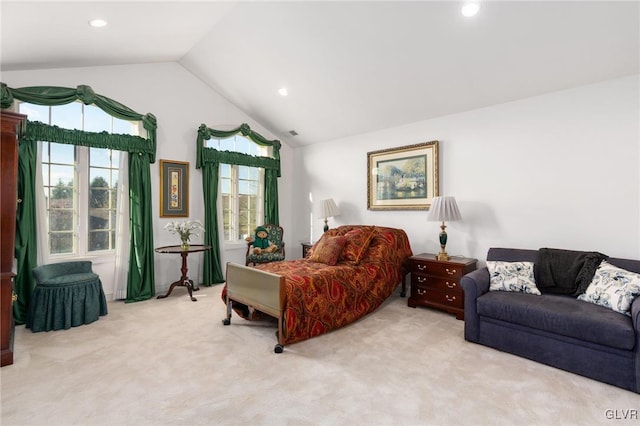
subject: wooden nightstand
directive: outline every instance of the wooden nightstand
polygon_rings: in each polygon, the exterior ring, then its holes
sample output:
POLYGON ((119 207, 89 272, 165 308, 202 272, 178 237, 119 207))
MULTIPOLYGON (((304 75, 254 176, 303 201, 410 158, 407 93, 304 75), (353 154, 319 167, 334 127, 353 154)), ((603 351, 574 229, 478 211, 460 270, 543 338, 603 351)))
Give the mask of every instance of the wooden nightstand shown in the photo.
POLYGON ((301 243, 302 249, 302 257, 305 258, 307 257, 308 252, 311 248, 313 245, 313 243, 307 242, 303 242, 301 243))
POLYGON ((411 292, 408 302, 408 307, 425 306, 435 308, 454 314, 458 320, 464 320, 464 294, 459 282, 462 276, 476 269, 476 259, 460 257, 453 257, 446 261, 437 261, 437 255, 423 253, 409 258, 411 278, 411 292))

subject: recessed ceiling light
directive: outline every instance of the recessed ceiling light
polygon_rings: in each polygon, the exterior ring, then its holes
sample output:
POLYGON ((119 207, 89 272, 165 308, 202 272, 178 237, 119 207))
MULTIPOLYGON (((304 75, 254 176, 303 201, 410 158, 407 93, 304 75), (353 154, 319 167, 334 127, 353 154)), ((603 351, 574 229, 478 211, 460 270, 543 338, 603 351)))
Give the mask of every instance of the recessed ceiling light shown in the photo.
POLYGON ((285 87, 283 87, 279 89, 278 92, 281 96, 287 96, 288 94, 287 88, 285 87))
POLYGON ((95 28, 99 28, 104 27, 107 25, 107 21, 102 19, 93 19, 89 21, 89 25, 95 28))
POLYGON ((478 12, 480 8, 480 4, 476 2, 468 2, 463 5, 463 6, 461 10, 462 14, 466 17, 471 17, 475 16, 478 12))

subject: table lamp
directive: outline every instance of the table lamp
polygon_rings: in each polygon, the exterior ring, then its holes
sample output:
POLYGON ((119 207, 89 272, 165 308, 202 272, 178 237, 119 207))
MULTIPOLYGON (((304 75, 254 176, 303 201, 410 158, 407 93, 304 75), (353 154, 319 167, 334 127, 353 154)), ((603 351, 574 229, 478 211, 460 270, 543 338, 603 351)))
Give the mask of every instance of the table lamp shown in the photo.
POLYGON ((324 219, 324 233, 329 229, 328 222, 328 218, 338 216, 340 215, 340 211, 332 198, 321 201, 321 214, 324 219))
POLYGON ((444 221, 454 221, 461 220, 461 216, 454 196, 448 196, 446 197, 434 197, 430 207, 427 219, 429 221, 441 221, 441 231, 439 235, 439 240, 441 248, 440 252, 437 256, 437 259, 447 261, 450 257, 446 254, 445 248, 447 241, 447 235, 445 231, 446 226, 444 221))

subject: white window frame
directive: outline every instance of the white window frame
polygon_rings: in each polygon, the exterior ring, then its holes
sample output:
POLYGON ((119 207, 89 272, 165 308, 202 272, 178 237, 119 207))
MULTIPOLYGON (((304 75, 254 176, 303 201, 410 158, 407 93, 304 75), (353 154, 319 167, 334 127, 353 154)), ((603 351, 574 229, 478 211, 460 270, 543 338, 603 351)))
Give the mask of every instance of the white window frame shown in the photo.
MULTIPOLYGON (((55 262, 59 261, 83 259, 104 260, 115 260, 118 234, 117 219, 115 224, 116 238, 111 249, 89 251, 89 233, 90 209, 89 205, 90 189, 90 167, 89 163, 90 153, 90 147, 75 145, 71 145, 75 151, 73 179, 74 185, 73 190, 74 194, 73 213, 73 249, 71 253, 51 253, 50 247, 49 208, 46 212, 47 239, 46 246, 46 252, 43 257, 55 262)), ((53 106, 47 106, 48 110, 47 123, 51 123, 53 106)), ((42 154, 39 149, 37 163, 40 171, 42 167, 42 154)), ((112 134, 114 118, 108 114, 111 127, 108 132, 112 134)), ((85 105, 81 103, 82 124, 84 128, 84 117, 85 105)), ((138 132, 139 128, 136 123, 132 123, 132 133, 138 132)), ((44 192, 44 182, 37 182, 43 184, 36 191, 44 192)), ((112 155, 117 155, 118 151, 112 150, 112 155)), ((122 169, 118 168, 118 172, 120 174, 122 169)), ((116 213, 119 208, 116 204, 116 213)))
MULTIPOLYGON (((260 145, 241 135, 237 134, 227 138, 218 139, 212 138, 206 141, 206 146, 215 149, 232 151, 252 155, 271 156, 272 148, 260 145), (238 144, 237 138, 242 138, 246 140, 255 147, 254 152, 248 153, 236 148, 238 144), (233 147, 228 146, 229 139, 233 139, 233 147), (227 143, 222 143, 223 139, 227 143)), ((240 165, 227 164, 231 168, 230 185, 230 207, 233 212, 232 223, 230 227, 229 235, 238 235, 240 214, 239 210, 239 169, 240 165)), ((239 246, 245 246, 246 242, 242 235, 237 239, 226 239, 224 227, 224 214, 222 198, 223 194, 222 189, 222 177, 220 174, 219 179, 219 187, 217 203, 219 207, 218 216, 220 218, 219 229, 223 237, 223 244, 225 248, 236 248, 239 246)), ((262 225, 262 221, 258 218, 264 218, 264 169, 257 166, 258 174, 258 188, 256 218, 256 226, 262 225)))
MULTIPOLYGON (((231 191, 230 196, 230 207, 233 213, 230 228, 229 235, 238 235, 240 226, 240 221, 239 200, 240 194, 239 188, 240 182, 239 171, 240 165, 227 165, 231 168, 230 187, 231 191)), ((258 188, 256 212, 256 227, 262 224, 258 218, 264 217, 264 169, 258 167, 258 176, 257 180, 258 188)), ((252 235, 243 235, 236 239, 225 239, 224 242, 231 245, 238 244, 244 244, 245 240, 243 239, 252 235)), ((224 230, 224 219, 222 226, 224 230)), ((222 191, 219 196, 222 197, 222 191)))

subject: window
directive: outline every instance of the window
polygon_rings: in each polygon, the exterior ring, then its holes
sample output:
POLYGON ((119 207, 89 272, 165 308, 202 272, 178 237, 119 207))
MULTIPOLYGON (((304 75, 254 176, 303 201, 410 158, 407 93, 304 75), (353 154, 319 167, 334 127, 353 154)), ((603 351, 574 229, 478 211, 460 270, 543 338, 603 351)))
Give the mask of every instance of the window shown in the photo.
MULTIPOLYGON (((113 253, 116 245, 117 185, 119 174, 119 162, 120 152, 109 149, 94 148, 49 142, 43 142, 41 153, 44 198, 47 209, 48 240, 49 255, 66 256, 81 256, 113 253)), ((25 103, 20 103, 20 112, 28 115, 30 120, 58 126, 63 128, 94 132, 103 132, 125 134, 136 134, 137 126, 133 123, 115 118, 93 105, 84 105, 78 101, 60 106, 43 106, 25 103)))
MULTIPOLYGON (((224 235, 224 240, 230 242, 240 241, 251 235, 257 226, 262 224, 264 215, 264 172, 262 168, 237 165, 221 164, 219 177, 223 219, 224 235)), ((207 143, 207 147, 257 156, 267 156, 269 150, 240 135, 236 135, 230 138, 220 139, 210 139, 207 143)))

